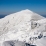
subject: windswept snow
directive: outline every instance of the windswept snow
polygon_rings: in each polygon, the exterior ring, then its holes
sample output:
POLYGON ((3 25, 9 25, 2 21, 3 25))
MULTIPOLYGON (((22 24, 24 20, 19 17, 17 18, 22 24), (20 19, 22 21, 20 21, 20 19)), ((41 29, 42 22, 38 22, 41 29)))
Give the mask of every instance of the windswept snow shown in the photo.
POLYGON ((3 41, 15 40, 22 41, 27 43, 31 43, 33 41, 30 41, 30 38, 36 38, 37 36, 37 39, 40 33, 42 34, 43 31, 44 33, 45 29, 45 25, 43 24, 44 25, 40 24, 40 20, 42 24, 42 21, 43 21, 44 24, 46 22, 42 20, 44 20, 45 19, 46 20, 46 19, 40 15, 31 11, 27 9, 25 10, 21 10, 23 11, 18 12, 8 15, 5 17, 1 19, 0 20, 0 46, 1 46, 1 43, 5 42, 3 41), (35 34, 36 34, 36 35, 35 36, 35 34))

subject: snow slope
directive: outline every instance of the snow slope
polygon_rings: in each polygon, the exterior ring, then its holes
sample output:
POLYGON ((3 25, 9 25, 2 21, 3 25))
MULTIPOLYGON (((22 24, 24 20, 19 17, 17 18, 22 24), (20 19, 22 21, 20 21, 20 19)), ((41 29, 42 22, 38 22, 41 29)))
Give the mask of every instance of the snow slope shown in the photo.
POLYGON ((35 41, 35 44, 38 46, 46 46, 46 38, 41 38, 43 39, 39 39, 35 41))
POLYGON ((39 32, 41 30, 41 31, 46 32, 46 17, 45 19, 37 20, 39 21, 34 21, 35 24, 36 22, 38 26, 36 26, 40 28, 38 28, 39 32), (40 25, 40 26, 39 27, 39 25, 40 25), (40 30, 39 30, 39 29, 40 29, 40 30))
POLYGON ((34 22, 41 24, 46 24, 46 18, 44 19, 42 19, 34 22))
POLYGON ((31 21, 34 20, 39 20, 45 18, 41 16, 27 9, 25 10, 23 10, 19 12, 8 15, 5 17, 1 19, 0 20, 0 35, 1 35, 6 32, 9 31, 14 30, 18 30, 16 31, 20 30, 24 30, 27 31, 32 30, 29 28, 31 28, 30 24, 31 26, 31 21), (2 33, 2 31, 3 31, 3 32, 2 33))
POLYGON ((33 21, 37 21, 41 19, 43 19, 45 18, 41 16, 36 13, 33 12, 27 9, 25 10, 23 10, 19 12, 11 14, 1 19, 0 20, 0 44, 5 41, 12 40, 24 41, 25 42, 30 43, 29 37, 30 38, 32 34, 32 38, 34 34, 35 29, 36 31, 39 30, 37 29, 42 30, 38 28, 36 28, 32 30, 31 27, 31 22, 33 21))

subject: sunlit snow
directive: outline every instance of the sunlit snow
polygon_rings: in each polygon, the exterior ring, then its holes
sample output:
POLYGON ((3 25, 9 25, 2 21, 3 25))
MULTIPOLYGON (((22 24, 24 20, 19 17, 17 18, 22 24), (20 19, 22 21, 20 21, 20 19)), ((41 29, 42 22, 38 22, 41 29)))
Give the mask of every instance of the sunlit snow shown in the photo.
MULTIPOLYGON (((5 41, 12 41, 13 40, 21 41, 21 42, 29 43, 30 44, 33 45, 33 44, 37 46, 46 46, 46 35, 45 35, 46 33, 45 32, 46 32, 46 18, 42 17, 42 16, 27 9, 26 10, 23 10, 19 12, 18 12, 8 15, 7 16, 1 19, 0 19, 0 46, 3 46, 3 42, 5 42, 5 41), (45 34, 44 33, 45 33, 45 34), (44 36, 45 36, 45 37, 44 36)), ((9 45, 10 46, 10 45, 9 45)))

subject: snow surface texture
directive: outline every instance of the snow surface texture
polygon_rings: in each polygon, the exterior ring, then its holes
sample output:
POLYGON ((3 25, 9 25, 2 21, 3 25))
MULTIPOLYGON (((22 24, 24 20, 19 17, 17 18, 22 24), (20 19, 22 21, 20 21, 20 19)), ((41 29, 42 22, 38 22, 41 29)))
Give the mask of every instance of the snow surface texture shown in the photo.
POLYGON ((30 38, 33 37, 38 37, 38 36, 40 33, 45 31, 45 25, 43 24, 42 26, 39 22, 38 24, 37 21, 41 22, 40 21, 42 18, 44 21, 45 18, 40 15, 37 14, 27 9, 25 10, 23 10, 19 12, 8 15, 5 17, 1 19, 0 20, 0 46, 1 46, 4 41, 15 40, 22 41, 27 43, 31 43, 33 41, 30 41, 30 38), (37 35, 34 35, 35 34, 37 35))

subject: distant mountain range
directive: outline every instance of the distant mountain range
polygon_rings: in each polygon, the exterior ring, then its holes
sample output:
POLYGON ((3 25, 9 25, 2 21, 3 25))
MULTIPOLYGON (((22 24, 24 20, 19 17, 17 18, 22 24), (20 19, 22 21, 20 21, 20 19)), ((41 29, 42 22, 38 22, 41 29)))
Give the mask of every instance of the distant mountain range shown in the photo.
POLYGON ((44 17, 46 17, 46 15, 41 15, 44 17))
POLYGON ((2 18, 6 16, 7 15, 0 15, 0 18, 2 18))

